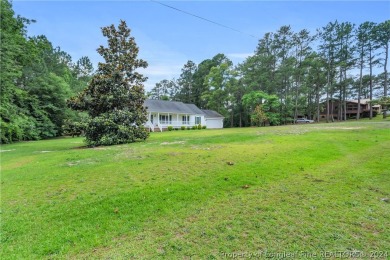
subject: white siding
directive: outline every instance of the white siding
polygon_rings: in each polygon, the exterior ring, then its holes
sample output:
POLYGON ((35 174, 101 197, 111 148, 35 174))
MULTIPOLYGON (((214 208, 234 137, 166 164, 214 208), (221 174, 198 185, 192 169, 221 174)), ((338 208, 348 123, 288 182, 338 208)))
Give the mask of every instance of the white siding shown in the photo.
POLYGON ((206 121, 206 125, 208 129, 212 129, 223 128, 223 118, 207 118, 206 121))
POLYGON ((191 125, 194 125, 195 123, 195 118, 197 117, 201 117, 201 124, 202 126, 206 124, 206 122, 204 116, 205 115, 191 115, 190 118, 191 125))

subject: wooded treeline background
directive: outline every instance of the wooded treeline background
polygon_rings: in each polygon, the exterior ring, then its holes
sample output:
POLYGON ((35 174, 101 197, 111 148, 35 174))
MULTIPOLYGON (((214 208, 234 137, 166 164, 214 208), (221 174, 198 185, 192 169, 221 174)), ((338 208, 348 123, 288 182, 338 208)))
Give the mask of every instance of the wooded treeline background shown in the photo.
MULTIPOLYGON (((179 79, 166 79, 157 84, 148 94, 150 98, 180 101, 195 104, 202 109, 214 109, 225 116, 225 126, 248 126, 266 121, 273 125, 292 123, 298 115, 305 115, 316 120, 325 100, 336 99, 342 100, 388 96, 388 78, 387 65, 390 37, 390 20, 378 24, 367 22, 357 25, 347 22, 331 22, 313 34, 306 30, 294 32, 290 26, 283 26, 276 32, 267 33, 259 42, 255 52, 242 63, 235 66, 224 54, 218 54, 197 64, 189 60, 184 66, 179 79)), ((1 0, 1 19, 0 44, 1 66, 0 74, 1 100, 0 114, 1 118, 1 143, 23 140, 34 140, 62 136, 69 126, 84 121, 85 114, 73 111, 67 107, 66 100, 85 89, 94 72, 92 64, 88 57, 83 57, 74 63, 69 54, 56 47, 44 36, 27 37, 27 25, 35 21, 15 15, 10 2, 6 0, 1 0)))
MULTIPOLYGON (((225 116, 225 127, 248 126, 266 121, 273 125, 292 123, 299 116, 305 116, 318 121, 320 112, 324 110, 329 100, 337 100, 344 104, 347 99, 371 99, 388 96, 388 73, 387 68, 390 37, 390 20, 381 23, 365 22, 359 25, 348 22, 330 22, 325 26, 317 30, 314 34, 305 29, 295 33, 290 26, 283 26, 275 32, 266 33, 259 42, 254 54, 236 66, 222 53, 196 64, 190 60, 184 65, 179 79, 165 79, 158 83, 148 94, 150 98, 179 101, 196 104, 199 108, 215 110, 225 116)), ((345 120, 346 106, 341 106, 341 119, 345 120)), ((327 121, 333 120, 328 114, 327 121)))

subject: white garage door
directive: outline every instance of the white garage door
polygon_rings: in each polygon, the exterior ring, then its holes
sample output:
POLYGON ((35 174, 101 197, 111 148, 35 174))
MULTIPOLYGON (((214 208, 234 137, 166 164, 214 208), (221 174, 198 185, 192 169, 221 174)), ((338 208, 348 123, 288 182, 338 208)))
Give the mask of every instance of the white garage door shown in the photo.
POLYGON ((206 124, 207 128, 212 129, 219 128, 223 128, 223 119, 213 119, 207 118, 206 120, 206 124))

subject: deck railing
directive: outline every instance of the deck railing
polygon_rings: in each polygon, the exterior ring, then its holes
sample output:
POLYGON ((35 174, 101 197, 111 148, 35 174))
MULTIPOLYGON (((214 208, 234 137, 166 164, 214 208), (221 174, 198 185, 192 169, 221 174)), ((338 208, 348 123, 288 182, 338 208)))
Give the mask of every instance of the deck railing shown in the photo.
POLYGON ((148 127, 153 131, 157 129, 158 129, 161 131, 169 126, 171 126, 175 128, 179 128, 183 126, 187 127, 191 127, 199 124, 195 124, 195 121, 188 121, 164 120, 159 120, 158 122, 154 121, 153 123, 149 121, 145 124, 148 127))
POLYGON ((196 121, 186 121, 164 120, 159 120, 157 124, 157 122, 154 122, 155 125, 159 124, 163 126, 163 127, 170 126, 178 127, 183 126, 191 126, 196 125, 195 122, 196 121))
POLYGON ((181 126, 183 125, 187 126, 190 125, 194 125, 195 122, 186 121, 182 121, 178 120, 180 121, 170 120, 160 120, 159 123, 163 125, 181 126))

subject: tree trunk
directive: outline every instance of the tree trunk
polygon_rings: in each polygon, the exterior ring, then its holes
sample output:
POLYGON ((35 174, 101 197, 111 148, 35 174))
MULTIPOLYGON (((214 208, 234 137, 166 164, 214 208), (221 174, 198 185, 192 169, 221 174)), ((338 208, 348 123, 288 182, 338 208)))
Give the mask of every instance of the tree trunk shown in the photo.
MULTIPOLYGON (((373 92, 372 77, 372 52, 370 47, 370 91, 369 95, 370 95, 369 97, 370 101, 372 101, 373 96, 373 92)), ((369 115, 370 121, 373 117, 373 110, 372 105, 371 103, 369 104, 370 108, 370 113, 369 115)))
POLYGON ((347 120, 347 112, 346 97, 347 99, 346 94, 346 86, 344 86, 344 95, 343 93, 344 98, 343 102, 344 110, 344 121, 347 120))
MULTIPOLYGON (((389 49, 389 45, 387 42, 386 46, 385 55, 384 72, 385 76, 384 89, 384 97, 387 97, 388 88, 387 81, 388 77, 387 70, 387 65, 389 49)), ((384 120, 387 116, 387 106, 384 106, 384 111, 383 116, 384 120)))
POLYGON ((239 126, 241 129, 242 125, 242 110, 240 107, 239 120, 239 126))
POLYGON ((295 122, 297 118, 298 108, 298 84, 297 86, 295 98, 295 103, 294 118, 294 122, 295 122))
MULTIPOLYGON (((344 106, 344 120, 347 120, 347 106, 346 102, 347 98, 347 86, 348 85, 344 84, 344 90, 343 88, 344 92, 343 94, 344 98, 343 104, 344 106)), ((344 78, 346 81, 347 75, 347 71, 345 68, 344 73, 344 78)))
POLYGON ((343 106, 343 101, 342 90, 341 81, 340 83, 339 96, 338 111, 338 121, 341 121, 342 120, 343 106))
POLYGON ((361 54, 362 52, 360 59, 361 57, 360 64, 360 81, 358 91, 358 107, 357 111, 356 120, 359 120, 360 118, 360 111, 361 95, 362 87, 363 83, 363 79, 362 75, 363 71, 363 45, 362 47, 361 54))
POLYGON ((312 110, 312 94, 309 94, 307 102, 307 106, 308 110, 307 112, 308 116, 309 117, 307 118, 312 120, 313 119, 312 110))
POLYGON ((234 123, 234 110, 232 107, 231 118, 231 127, 232 129, 234 125, 233 121, 234 123))
POLYGON ((327 107, 326 109, 327 113, 326 116, 326 122, 329 123, 330 112, 329 99, 329 94, 330 78, 330 71, 329 66, 328 64, 327 80, 326 97, 326 103, 327 107))
POLYGON ((331 121, 334 122, 334 116, 333 118, 334 109, 333 94, 332 92, 330 97, 331 101, 331 108, 329 109, 331 109, 330 113, 331 117, 331 121))
POLYGON ((316 110, 317 120, 315 121, 319 122, 320 120, 320 101, 319 88, 320 87, 316 86, 316 102, 317 112, 316 110))
POLYGON ((329 102, 329 94, 327 90, 326 99, 326 107, 327 105, 326 112, 327 110, 326 118, 326 122, 329 123, 330 111, 329 112, 330 107, 329 102))

